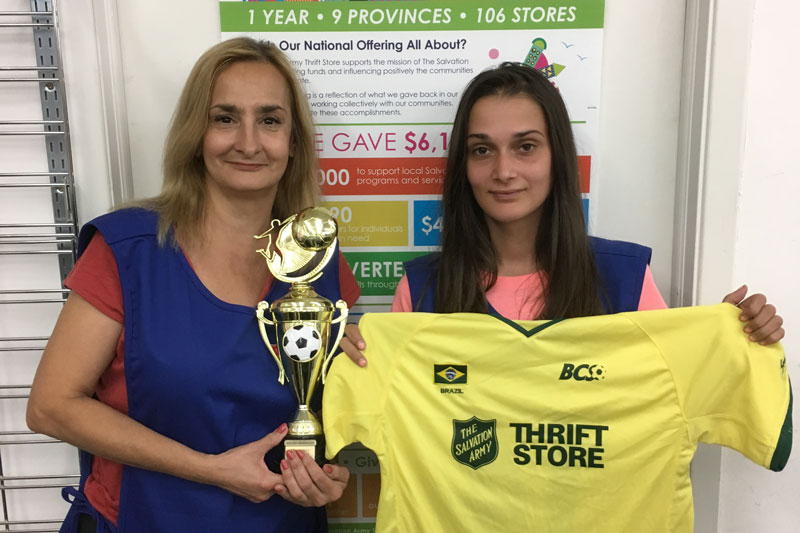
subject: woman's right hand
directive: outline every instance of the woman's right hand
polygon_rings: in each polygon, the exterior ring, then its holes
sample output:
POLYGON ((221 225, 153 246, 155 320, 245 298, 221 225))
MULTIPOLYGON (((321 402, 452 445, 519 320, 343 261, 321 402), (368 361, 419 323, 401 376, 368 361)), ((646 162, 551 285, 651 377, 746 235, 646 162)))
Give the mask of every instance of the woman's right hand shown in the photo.
POLYGON ((366 348, 366 344, 356 324, 347 324, 345 327, 345 332, 340 344, 342 351, 355 363, 361 367, 367 366, 367 361, 362 352, 366 348))
POLYGON ((287 425, 283 424, 273 432, 256 441, 236 447, 221 454, 213 456, 213 470, 219 476, 212 483, 232 493, 242 497, 254 503, 259 503, 265 501, 275 494, 275 486, 283 482, 283 476, 270 471, 263 459, 266 453, 280 443, 287 433, 287 425))

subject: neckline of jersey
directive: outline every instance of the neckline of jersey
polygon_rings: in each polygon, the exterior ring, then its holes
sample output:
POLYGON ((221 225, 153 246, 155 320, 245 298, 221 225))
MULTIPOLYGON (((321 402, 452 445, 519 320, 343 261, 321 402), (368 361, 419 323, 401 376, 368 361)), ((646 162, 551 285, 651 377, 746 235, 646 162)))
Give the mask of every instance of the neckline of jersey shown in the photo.
POLYGON ((527 337, 530 337, 543 330, 565 319, 557 319, 551 320, 530 329, 524 327, 515 321, 502 316, 496 313, 490 313, 491 316, 505 323, 518 331, 527 337))

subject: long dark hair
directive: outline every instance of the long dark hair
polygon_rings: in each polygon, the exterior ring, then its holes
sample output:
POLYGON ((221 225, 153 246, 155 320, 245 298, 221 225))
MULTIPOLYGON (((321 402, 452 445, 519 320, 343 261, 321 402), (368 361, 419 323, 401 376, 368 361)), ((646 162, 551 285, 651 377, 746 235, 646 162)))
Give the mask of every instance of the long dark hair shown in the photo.
POLYGON ((485 291, 497 282, 497 259, 483 211, 475 199, 468 181, 466 169, 468 125, 472 108, 478 100, 487 96, 528 96, 540 105, 545 116, 551 153, 551 190, 543 206, 535 247, 536 258, 545 276, 547 287, 542 317, 563 318, 603 314, 603 309, 598 292, 599 281, 585 228, 579 183, 577 157, 573 135, 566 107, 557 89, 539 72, 522 64, 506 62, 477 76, 470 82, 460 100, 453 127, 444 181, 442 252, 440 258, 435 306, 436 312, 488 312, 485 291))

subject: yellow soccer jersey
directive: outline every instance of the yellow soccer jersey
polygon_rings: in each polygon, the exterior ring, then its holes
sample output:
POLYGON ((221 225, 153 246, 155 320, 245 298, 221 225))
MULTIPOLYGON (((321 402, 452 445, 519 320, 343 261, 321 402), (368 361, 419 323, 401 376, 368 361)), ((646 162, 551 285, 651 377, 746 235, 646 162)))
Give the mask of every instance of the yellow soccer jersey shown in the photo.
POLYGON ((367 344, 368 367, 362 369, 343 356, 334 362, 324 390, 323 411, 329 458, 350 442, 360 441, 378 455, 381 471, 381 491, 376 521, 379 532, 494 531, 592 532, 692 532, 693 512, 689 466, 698 442, 715 443, 736 449, 758 464, 780 471, 786 463, 791 447, 791 391, 781 345, 766 347, 747 341, 737 308, 723 303, 717 306, 631 313, 546 322, 515 322, 487 315, 403 313, 365 315, 359 325, 367 344))

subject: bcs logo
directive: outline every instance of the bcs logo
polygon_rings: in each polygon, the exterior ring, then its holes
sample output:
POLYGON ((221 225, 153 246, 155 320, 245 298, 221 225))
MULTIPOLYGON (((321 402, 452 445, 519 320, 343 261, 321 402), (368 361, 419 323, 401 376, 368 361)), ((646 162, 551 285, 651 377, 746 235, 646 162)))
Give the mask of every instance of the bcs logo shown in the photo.
POLYGON ((584 364, 576 365, 568 363, 565 363, 560 374, 559 379, 564 380, 574 379, 578 381, 592 381, 605 379, 606 375, 605 368, 601 365, 594 365, 584 364))

